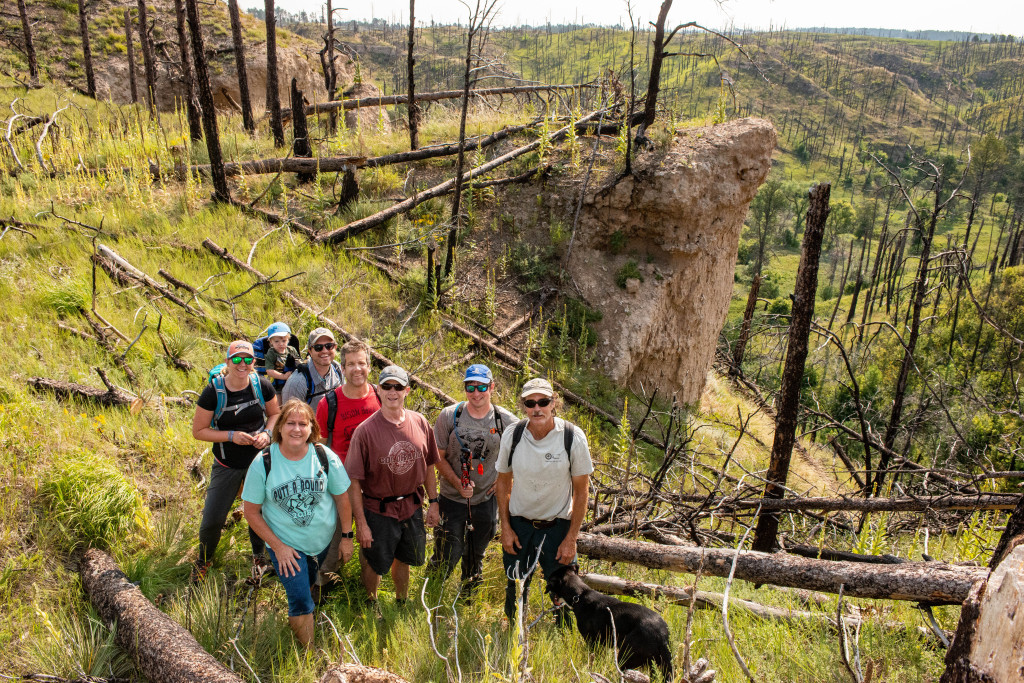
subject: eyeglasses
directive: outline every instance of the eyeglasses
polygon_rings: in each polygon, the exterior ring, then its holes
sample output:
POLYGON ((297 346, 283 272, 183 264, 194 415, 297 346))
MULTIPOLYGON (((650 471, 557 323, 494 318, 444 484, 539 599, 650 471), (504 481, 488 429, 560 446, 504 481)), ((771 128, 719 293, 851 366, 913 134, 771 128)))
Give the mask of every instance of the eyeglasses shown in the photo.
POLYGON ((488 391, 491 385, 481 385, 465 384, 465 391, 468 393, 472 393, 477 392, 484 393, 488 391))
POLYGON ((523 402, 526 407, 531 409, 538 406, 542 407, 546 407, 552 403, 552 398, 541 398, 543 399, 536 400, 528 399, 523 402))
POLYGON ((255 360, 253 357, 234 356, 230 360, 234 365, 238 365, 242 363, 249 365, 253 364, 255 360))
POLYGON ((324 349, 328 350, 332 350, 336 348, 337 344, 332 342, 328 343, 320 344, 315 344, 311 347, 314 351, 319 352, 323 351, 324 349))
POLYGON ((380 389, 384 391, 401 391, 405 389, 405 387, 399 384, 386 383, 379 385, 380 389))

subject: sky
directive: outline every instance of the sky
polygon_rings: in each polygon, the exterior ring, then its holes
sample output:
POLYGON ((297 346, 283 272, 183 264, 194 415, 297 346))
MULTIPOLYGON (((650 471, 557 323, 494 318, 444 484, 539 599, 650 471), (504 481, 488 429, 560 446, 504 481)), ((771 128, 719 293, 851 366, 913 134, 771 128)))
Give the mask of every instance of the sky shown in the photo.
MULTIPOLYGON (((669 25, 695 21, 712 28, 727 27, 765 29, 769 27, 861 27, 918 30, 951 30, 1024 36, 1024 0, 842 0, 838 2, 825 0, 725 0, 720 4, 714 0, 676 1, 669 16, 669 25)), ((629 24, 625 0, 499 0, 499 12, 493 26, 562 23, 629 24)), ((340 20, 381 18, 403 23, 408 17, 408 0, 333 0, 335 5, 349 8, 337 14, 340 20)), ((465 21, 468 11, 459 0, 416 0, 417 23, 465 21)), ((319 16, 324 5, 323 0, 276 0, 277 7, 296 12, 302 10, 319 16)), ((656 19, 661 0, 633 0, 634 15, 644 22, 656 19)), ((257 0, 241 0, 242 7, 264 5, 257 0)))

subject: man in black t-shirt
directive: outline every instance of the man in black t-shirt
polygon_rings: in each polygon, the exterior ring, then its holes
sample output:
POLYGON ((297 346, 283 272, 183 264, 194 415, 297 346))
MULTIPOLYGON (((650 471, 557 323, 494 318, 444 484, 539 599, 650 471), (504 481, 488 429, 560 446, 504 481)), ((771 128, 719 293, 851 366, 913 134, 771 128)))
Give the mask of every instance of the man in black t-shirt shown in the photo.
MULTIPOLYGON (((249 465, 258 453, 270 443, 270 434, 281 410, 272 383, 258 376, 253 369, 255 356, 252 344, 240 339, 229 346, 224 374, 211 381, 200 395, 192 425, 193 436, 198 440, 212 442, 214 455, 199 533, 199 551, 194 578, 203 578, 210 565, 228 514, 245 478, 249 465), (222 398, 222 409, 218 411, 218 393, 222 398)), ((262 563, 264 542, 250 530, 250 538, 255 562, 262 563)))

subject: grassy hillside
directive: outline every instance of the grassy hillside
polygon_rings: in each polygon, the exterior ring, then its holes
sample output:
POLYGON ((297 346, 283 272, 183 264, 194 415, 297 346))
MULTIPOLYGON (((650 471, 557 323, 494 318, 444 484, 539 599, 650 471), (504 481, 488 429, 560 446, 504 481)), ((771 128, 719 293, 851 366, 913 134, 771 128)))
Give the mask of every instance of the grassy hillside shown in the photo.
MULTIPOLYGON (((445 234, 446 203, 436 201, 340 247, 311 246, 294 227, 274 227, 239 210, 210 203, 210 181, 199 175, 153 180, 149 159, 171 168, 176 160, 205 161, 205 147, 190 145, 179 117, 165 114, 155 121, 139 108, 93 102, 54 83, 28 93, 9 80, 0 83, 23 114, 47 116, 67 104, 36 155, 34 135, 17 136, 2 158, 6 172, 0 183, 0 223, 9 228, 0 239, 0 317, 14 367, 0 382, 0 597, 8 610, 0 626, 3 674, 41 673, 69 678, 133 676, 133 670, 84 599, 76 574, 78 553, 87 545, 107 548, 147 596, 195 634, 201 644, 249 679, 243 658, 262 680, 314 680, 327 661, 357 657, 417 681, 444 679, 443 665, 429 648, 428 622, 422 609, 394 607, 385 581, 383 620, 364 608, 356 563, 344 568, 344 585, 324 607, 314 652, 300 652, 287 629, 283 591, 272 579, 256 592, 245 583, 250 563, 244 524, 235 524, 224 534, 212 581, 194 590, 187 583, 210 454, 190 433, 191 408, 167 403, 163 397, 192 397, 236 334, 254 337, 273 320, 286 320, 301 336, 322 322, 283 299, 285 290, 454 396, 466 357, 483 361, 464 339, 447 332, 423 290, 425 242, 445 234), (192 313, 133 283, 111 280, 90 258, 101 243, 156 280, 160 269, 197 290, 180 294, 192 313), (141 399, 130 408, 105 408, 28 389, 28 377, 45 377, 102 387, 96 368, 141 399), (200 246, 207 237, 276 282, 259 286, 200 246), (88 337, 107 334, 109 349, 88 337), (380 255, 394 277, 382 274, 380 255), (104 166, 124 172, 93 173, 104 166)), ((559 284, 557 265, 572 220, 562 195, 585 171, 569 145, 545 152, 554 166, 549 184, 467 192, 469 219, 445 302, 449 314, 498 329, 534 305, 544 284, 559 284)), ((679 438, 691 439, 665 481, 665 491, 705 492, 726 460, 725 474, 748 484, 766 467, 773 423, 750 396, 715 374, 700 405, 685 413, 679 438)), ((977 562, 986 560, 1004 518, 996 514, 942 516, 928 532, 916 515, 881 514, 841 520, 850 530, 797 515, 783 525, 792 539, 859 552, 977 562)), ((231 181, 235 197, 324 229, 336 228, 454 172, 452 159, 406 168, 359 171, 360 198, 338 216, 332 215, 341 179, 330 173, 305 186, 288 177, 244 176, 231 181)), ((601 407, 638 425, 645 406, 594 372, 585 306, 565 295, 545 307, 541 319, 512 339, 512 346, 601 407)), ((819 620, 776 622, 748 616, 736 609, 729 616, 737 647, 762 681, 846 680, 834 631, 819 620)), ((921 629, 925 617, 908 603, 846 600, 867 621, 860 632, 861 659, 882 680, 935 681, 945 652, 921 629)), ((445 610, 439 649, 449 653, 456 641, 467 680, 511 680, 515 659, 502 623, 500 552, 490 548, 483 596, 458 608, 459 629, 445 610)), ((566 415, 586 430, 594 451, 602 504, 619 488, 621 503, 640 493, 665 456, 576 405, 566 415)), ((559 633, 546 615, 530 634, 532 676, 539 681, 588 680, 585 671, 616 675, 610 653, 588 651, 576 633, 559 633)), ((806 441, 789 483, 798 492, 834 496, 854 489, 829 450, 806 441)), ((379 154, 406 149, 405 133, 318 128, 317 154, 379 154)), ((717 610, 694 614, 692 656, 707 656, 723 681, 742 680, 717 610)), ((836 599, 736 583, 731 596, 834 616, 836 599)), ((250 139, 236 116, 223 116, 221 140, 229 159, 248 159, 275 155, 265 130, 250 139)), ((664 141, 687 119, 712 119, 721 94, 716 78, 651 137, 664 141)), ((474 109, 469 135, 529 120, 543 105, 506 103, 498 110, 474 109)), ((826 175, 839 163, 807 136, 811 150, 806 164, 784 151, 780 159, 797 184, 826 175)), ((426 114, 422 144, 453 140, 459 124, 451 109, 435 106, 426 114)), ((583 560, 585 569, 667 584, 691 586, 693 578, 583 560)), ((771 388, 780 318, 767 319, 753 356, 766 356, 763 385, 771 388)), ((770 267, 778 273, 778 299, 791 287, 797 249, 780 243, 770 267)), ((677 664, 682 663, 686 609, 652 600, 670 623, 677 664)), ((793 118, 793 130, 806 130, 817 113, 847 106, 838 92, 793 118)), ((498 401, 510 406, 523 373, 498 365, 498 401)), ((701 520, 703 532, 742 533, 749 518, 701 520)), ((603 144, 598 175, 612 175, 621 155, 612 139, 603 144)), ((928 100, 916 116, 953 122, 951 109, 928 100)), ((433 396, 418 389, 410 402, 432 419, 440 406, 433 396)), ((853 204, 863 183, 851 156, 844 167, 853 204)), ((658 401, 648 431, 668 423, 670 406, 658 401)), ((711 78, 706 73, 673 86, 673 99, 711 78)), ((959 608, 937 608, 942 627, 954 628, 959 608)), ((537 617, 549 605, 535 588, 529 613, 537 617)), ((721 592, 725 580, 703 578, 698 588, 721 592)), ((511 176, 539 162, 534 155, 507 172, 511 176)), ((536 35, 536 46, 571 38, 536 35)), ((504 150, 538 135, 531 130, 504 146, 504 150)), ((567 67, 585 60, 582 42, 567 67)), ((452 605, 455 587, 450 581, 442 600, 452 605)), ((371 73, 383 83, 387 73, 375 62, 371 73)), ((53 43, 50 64, 64 52, 53 43)), ((823 93, 844 86, 823 81, 823 93)), ((883 144, 881 128, 869 140, 883 144)), ((75 75, 54 71, 55 81, 75 75)))

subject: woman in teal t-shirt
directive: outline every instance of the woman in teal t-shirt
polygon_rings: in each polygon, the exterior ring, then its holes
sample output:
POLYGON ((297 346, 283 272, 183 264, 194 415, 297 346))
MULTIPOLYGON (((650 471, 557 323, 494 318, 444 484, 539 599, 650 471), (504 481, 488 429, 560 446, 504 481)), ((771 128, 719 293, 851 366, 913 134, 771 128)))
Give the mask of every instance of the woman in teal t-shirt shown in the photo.
MULTIPOLYGON (((272 445, 254 460, 248 469, 242 494, 245 518, 250 526, 267 544, 271 559, 287 595, 289 623, 299 641, 307 647, 312 643, 314 633, 313 602, 310 589, 326 554, 339 519, 343 529, 352 529, 350 508, 341 502, 351 483, 338 457, 329 449, 317 443, 320 435, 313 410, 305 403, 294 398, 286 403, 274 428, 272 445)), ((346 563, 353 554, 353 533, 342 534, 339 554, 346 563)))

